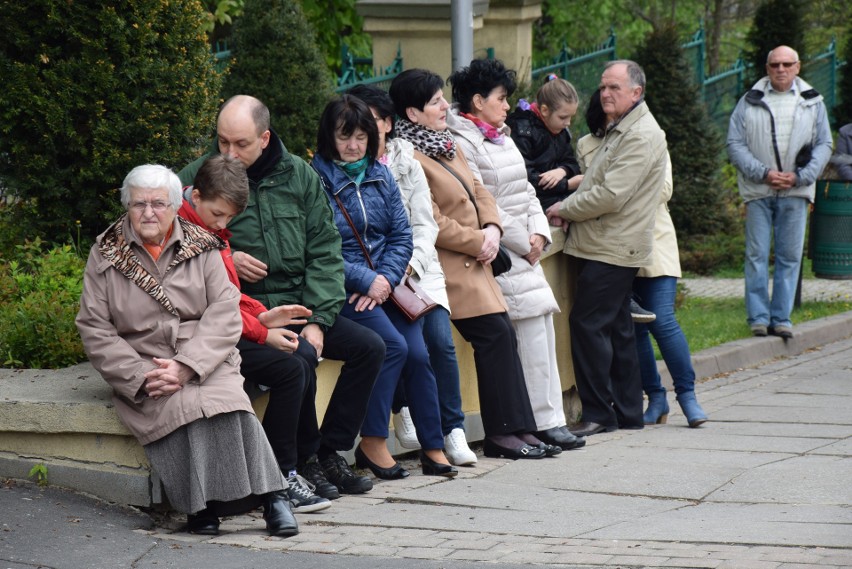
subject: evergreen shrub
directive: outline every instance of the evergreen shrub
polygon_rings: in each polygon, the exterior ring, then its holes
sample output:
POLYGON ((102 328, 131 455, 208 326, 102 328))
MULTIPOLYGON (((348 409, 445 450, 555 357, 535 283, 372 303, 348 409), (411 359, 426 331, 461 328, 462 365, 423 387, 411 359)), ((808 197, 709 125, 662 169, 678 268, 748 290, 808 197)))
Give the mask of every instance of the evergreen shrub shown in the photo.
POLYGON ((332 80, 323 55, 317 45, 315 33, 307 21, 298 3, 294 0, 246 0, 243 15, 235 21, 232 35, 233 57, 223 90, 224 99, 239 94, 253 95, 266 104, 270 111, 272 128, 280 137, 289 151, 306 158, 309 150, 315 147, 319 118, 327 102, 333 97, 332 80))
POLYGON ((805 17, 804 10, 805 4, 803 0, 765 0, 757 8, 751 27, 746 36, 746 41, 749 46, 745 54, 745 61, 750 65, 744 89, 748 89, 761 78, 766 75, 766 62, 769 51, 781 45, 789 46, 798 52, 801 61, 805 61, 807 57, 805 50, 804 27, 805 17))
POLYGON ((203 30, 205 11, 199 0, 119 0, 104 3, 61 0, 32 0, 5 3, 0 18, 0 75, 4 83, 0 104, 0 184, 11 198, 7 207, 21 238, 39 236, 56 243, 68 242, 78 220, 89 240, 103 230, 120 212, 118 189, 124 176, 136 165, 153 162, 179 168, 198 155, 200 142, 208 137, 214 124, 221 79, 214 68, 211 50, 203 30))

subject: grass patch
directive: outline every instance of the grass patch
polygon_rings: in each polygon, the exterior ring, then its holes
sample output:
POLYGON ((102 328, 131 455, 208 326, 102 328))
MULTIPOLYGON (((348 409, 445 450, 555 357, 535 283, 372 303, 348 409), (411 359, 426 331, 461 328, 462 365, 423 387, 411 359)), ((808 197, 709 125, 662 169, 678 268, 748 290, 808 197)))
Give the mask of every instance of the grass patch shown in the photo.
MULTIPOLYGON (((686 297, 676 311, 676 317, 686 337, 692 354, 705 349, 738 339, 751 337, 751 332, 747 323, 744 298, 694 298, 686 297)), ((794 323, 794 334, 796 324, 852 310, 852 299, 844 301, 830 302, 803 302, 799 308, 794 309, 791 318, 794 323)), ((655 343, 655 352, 658 360, 661 357, 655 343)))

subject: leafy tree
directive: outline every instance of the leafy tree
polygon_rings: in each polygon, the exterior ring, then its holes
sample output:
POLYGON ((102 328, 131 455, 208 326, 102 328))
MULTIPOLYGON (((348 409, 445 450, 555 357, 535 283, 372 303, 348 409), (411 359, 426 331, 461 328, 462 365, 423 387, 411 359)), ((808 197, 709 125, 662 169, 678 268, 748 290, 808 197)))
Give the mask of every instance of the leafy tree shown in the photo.
POLYGON ((766 0, 758 8, 755 14, 752 25, 747 35, 746 40, 751 47, 746 50, 746 62, 751 64, 750 76, 745 87, 749 88, 765 74, 765 65, 768 52, 779 45, 786 45, 797 51, 801 61, 807 60, 806 53, 804 19, 804 0, 766 0))
POLYGON ((258 98, 270 108, 272 125, 290 151, 303 156, 315 145, 318 120, 327 101, 333 96, 332 81, 324 59, 314 39, 315 35, 297 2, 293 0, 246 0, 243 15, 235 21, 232 37, 234 55, 230 72, 226 79, 223 94, 226 98, 238 94, 248 94, 258 98))
MULTIPOLYGON (((345 43, 352 53, 357 56, 366 57, 371 55, 371 37, 363 31, 363 19, 357 12, 355 6, 357 0, 300 0, 301 5, 308 20, 316 31, 317 42, 323 51, 328 67, 339 72, 341 65, 341 50, 345 43)), ((378 63, 386 65, 391 62, 378 63)))
POLYGON ((663 25, 647 36, 646 43, 637 50, 636 60, 645 69, 647 85, 646 102, 666 134, 669 154, 672 162, 674 194, 670 202, 671 214, 682 243, 703 235, 712 235, 730 230, 733 222, 732 209, 719 179, 722 163, 722 145, 720 135, 703 105, 699 91, 693 81, 693 74, 680 46, 682 41, 674 26, 663 25))
POLYGON ((114 219, 119 208, 117 189, 128 170, 141 163, 156 162, 179 168, 189 160, 214 121, 220 83, 202 27, 204 10, 198 0, 119 0, 107 3, 71 2, 64 0, 32 0, 5 3, 0 18, 0 74, 5 82, 0 101, 0 185, 11 199, 3 214, 12 229, 28 237, 42 236, 51 241, 66 242, 81 223, 84 238, 92 238, 114 219))

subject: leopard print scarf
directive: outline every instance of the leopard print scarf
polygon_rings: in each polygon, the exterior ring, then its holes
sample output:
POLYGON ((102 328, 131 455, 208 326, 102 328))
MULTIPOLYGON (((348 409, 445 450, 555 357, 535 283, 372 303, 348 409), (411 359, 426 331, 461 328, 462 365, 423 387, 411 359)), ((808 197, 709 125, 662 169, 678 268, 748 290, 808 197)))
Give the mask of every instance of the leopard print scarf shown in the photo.
MULTIPOLYGON (((124 235, 124 221, 128 214, 124 213, 113 225, 108 228, 99 244, 98 249, 102 256, 123 275, 133 282, 175 316, 179 316, 177 310, 166 295, 161 285, 156 279, 140 262, 124 235)), ((183 238, 177 246, 177 251, 166 272, 179 263, 212 249, 225 249, 225 241, 196 225, 177 216, 178 222, 183 232, 183 238)))
POLYGON ((399 118, 394 124, 396 136, 410 142, 418 151, 431 158, 436 159, 443 156, 450 160, 454 159, 456 152, 456 145, 455 140, 449 130, 437 131, 411 122, 406 119, 399 118))

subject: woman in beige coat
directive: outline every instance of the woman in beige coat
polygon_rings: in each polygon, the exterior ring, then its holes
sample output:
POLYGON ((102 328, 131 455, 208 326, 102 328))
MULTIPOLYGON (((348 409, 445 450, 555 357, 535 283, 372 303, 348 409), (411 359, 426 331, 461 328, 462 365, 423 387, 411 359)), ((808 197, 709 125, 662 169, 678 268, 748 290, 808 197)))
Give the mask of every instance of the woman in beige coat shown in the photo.
POLYGON ((536 436, 543 441, 566 450, 583 446, 586 439, 576 437, 568 430, 563 405, 561 381, 557 365, 555 331, 552 315, 560 310, 539 262, 542 254, 551 243, 550 227, 534 188, 528 181, 524 159, 510 136, 505 121, 509 107, 507 99, 516 88, 514 71, 509 70, 498 60, 478 59, 450 75, 455 106, 447 119, 448 125, 474 174, 495 198, 504 231, 501 241, 512 260, 512 268, 496 278, 507 303, 509 316, 518 339, 518 349, 537 426, 536 436))
POLYGON ((445 276, 453 323, 462 336, 472 344, 477 372, 481 414, 486 437, 484 447, 486 456, 505 456, 511 458, 540 458, 547 454, 545 447, 532 433, 536 428, 519 358, 514 330, 506 313, 507 306, 490 266, 497 254, 502 228, 494 199, 473 175, 447 127, 446 117, 449 106, 443 96, 443 80, 435 74, 422 69, 412 69, 401 73, 393 81, 389 92, 399 118, 395 125, 396 135, 414 144, 416 158, 423 168, 431 190, 433 214, 438 225, 438 236, 435 244, 445 276))
POLYGON ((229 281, 219 251, 224 245, 221 239, 176 215, 182 201, 180 180, 164 166, 146 165, 134 168, 125 179, 120 195, 127 212, 98 237, 87 260, 81 304, 76 323, 90 362, 113 389, 113 402, 121 420, 143 446, 153 470, 158 474, 173 508, 188 514, 188 532, 216 536, 221 516, 247 511, 262 503, 269 535, 290 536, 299 532, 283 490, 287 487, 273 453, 242 386, 239 352, 234 348, 243 328, 238 310, 239 292, 229 281))

